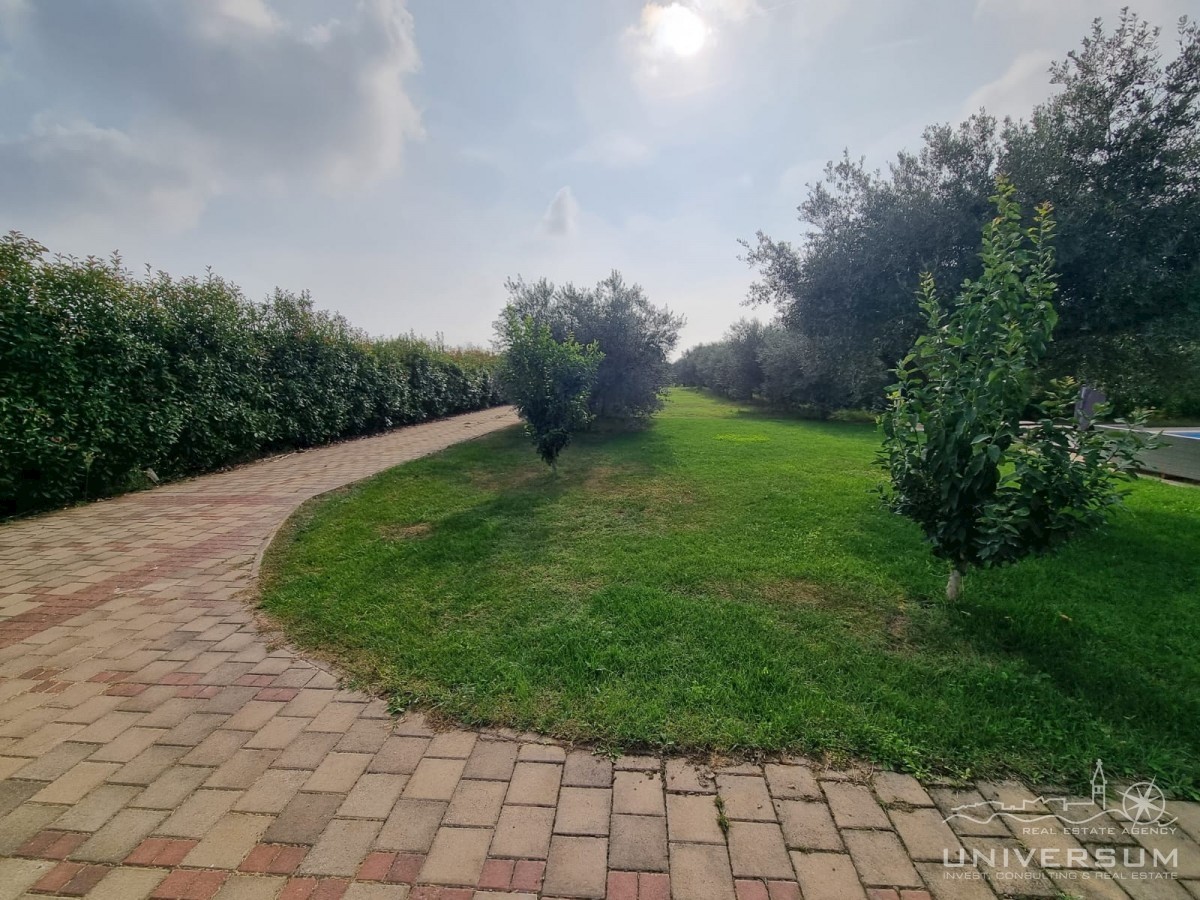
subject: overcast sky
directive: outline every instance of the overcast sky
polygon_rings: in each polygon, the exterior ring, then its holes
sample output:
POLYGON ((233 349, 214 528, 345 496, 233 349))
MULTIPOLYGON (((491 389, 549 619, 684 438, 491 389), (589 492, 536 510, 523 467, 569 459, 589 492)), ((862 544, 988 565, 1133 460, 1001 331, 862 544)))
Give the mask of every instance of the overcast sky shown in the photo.
MULTIPOLYGON (((374 334, 443 332, 449 342, 488 342, 508 275, 594 283, 615 267, 688 319, 683 345, 715 339, 737 318, 751 273, 738 259, 737 239, 761 229, 780 239, 801 234, 794 210, 826 161, 847 149, 881 166, 932 122, 957 121, 981 105, 998 114, 1022 114, 1050 93, 1047 65, 1077 45, 1094 15, 1113 21, 1121 3, 1104 0, 627 0, 193 0, 0 0, 0 230, 16 228, 57 250, 83 256, 121 250, 128 264, 198 275, 209 265, 259 300, 274 286, 311 290, 318 305, 337 310, 374 334)), ((1190 1, 1145 0, 1133 8, 1169 33, 1190 1)))

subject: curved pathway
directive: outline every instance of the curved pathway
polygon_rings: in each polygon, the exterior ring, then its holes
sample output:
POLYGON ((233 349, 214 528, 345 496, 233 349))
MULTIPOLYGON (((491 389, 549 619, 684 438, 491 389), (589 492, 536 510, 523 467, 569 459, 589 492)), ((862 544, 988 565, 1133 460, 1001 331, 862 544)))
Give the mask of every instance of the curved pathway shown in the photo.
MULTIPOLYGON (((943 814, 956 802, 1033 799, 1019 784, 977 785, 978 792, 925 787, 904 775, 823 769, 801 761, 720 767, 636 755, 610 760, 540 738, 501 730, 435 732, 419 714, 393 718, 381 701, 341 688, 335 675, 258 632, 246 600, 254 559, 272 532, 300 502, 316 494, 517 421, 511 410, 496 408, 267 461, 149 491, 0 526, 0 898, 61 896, 133 900, 248 900, 606 898, 610 900, 902 900, 995 898, 995 892, 1047 897, 1053 884, 1034 866, 1015 879, 995 852, 1025 847, 1065 851, 1081 846, 1063 827, 944 825, 943 814), (946 868, 941 859, 960 850, 992 852, 996 866, 946 868)), ((1076 881, 1067 887, 1095 897, 1200 897, 1200 805, 1176 804, 1180 820, 1169 840, 1179 852, 1173 880, 1076 881)), ((1125 847, 1147 838, 1116 828, 1083 844, 1125 847)))

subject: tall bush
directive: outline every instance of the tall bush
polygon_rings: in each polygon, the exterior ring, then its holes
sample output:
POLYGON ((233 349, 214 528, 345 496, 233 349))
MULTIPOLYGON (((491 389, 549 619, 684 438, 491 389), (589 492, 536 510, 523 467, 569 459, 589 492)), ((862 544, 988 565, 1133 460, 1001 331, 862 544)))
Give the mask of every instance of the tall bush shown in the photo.
POLYGON ((588 404, 603 356, 596 342, 581 346, 570 334, 562 342, 555 339, 548 325, 536 322, 532 316, 521 314, 511 305, 502 316, 505 351, 503 370, 506 391, 526 424, 526 429, 539 455, 556 474, 558 456, 570 442, 574 434, 587 426, 593 417, 588 404))
POLYGON ((844 351, 835 371, 829 364, 830 351, 801 332, 778 323, 764 325, 755 320, 741 320, 733 325, 720 342, 698 345, 687 350, 673 365, 673 379, 680 385, 701 387, 737 401, 759 398, 773 407, 821 417, 846 407, 874 407, 886 381, 884 369, 872 355, 844 351))
POLYGON ((1012 185, 1000 178, 993 198, 998 215, 984 228, 980 278, 966 281, 953 308, 943 310, 931 274, 922 278, 920 302, 928 328, 899 366, 887 413, 881 418, 884 440, 880 461, 890 475, 889 505, 921 526, 936 555, 950 563, 947 599, 957 599, 963 574, 971 568, 1005 565, 1052 548, 1080 532, 1099 525, 1120 498, 1119 481, 1131 477, 1136 454, 1142 443, 1136 431, 1083 427, 1071 418, 1079 386, 1071 379, 1056 380, 1039 390, 1038 366, 1048 352, 1056 322, 1053 239, 1054 225, 1048 205, 1039 206, 1033 226, 1024 230, 1012 185))
POLYGON ((207 471, 272 451, 309 446, 501 402, 496 357, 480 352, 458 354, 416 339, 372 340, 338 316, 315 309, 310 297, 278 291, 264 304, 249 303, 236 286, 218 277, 174 279, 162 272, 134 278, 115 256, 109 260, 50 257, 40 244, 15 232, 0 239, 0 517, 120 492, 146 483, 146 469, 162 479, 207 471))
MULTIPOLYGON (((531 283, 518 279, 508 281, 509 305, 520 317, 528 317, 550 328, 553 339, 562 342, 572 337, 582 344, 597 343, 603 354, 588 405, 594 417, 612 420, 645 420, 662 406, 662 397, 672 378, 669 357, 677 342, 684 318, 651 303, 640 286, 627 284, 616 270, 590 290, 569 284, 558 286, 544 279, 531 283)), ((505 347, 507 322, 504 316, 496 323, 498 342, 505 347)))

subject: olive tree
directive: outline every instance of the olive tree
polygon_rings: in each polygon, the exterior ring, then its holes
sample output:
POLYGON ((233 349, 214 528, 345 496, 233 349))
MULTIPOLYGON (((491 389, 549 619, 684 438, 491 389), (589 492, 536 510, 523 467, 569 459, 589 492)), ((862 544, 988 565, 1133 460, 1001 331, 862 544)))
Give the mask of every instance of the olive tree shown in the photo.
POLYGON ((923 275, 919 295, 928 328, 896 368, 897 383, 889 390, 889 408, 881 418, 884 440, 879 462, 889 471, 891 486, 885 493, 891 508, 920 524, 936 555, 951 563, 947 599, 958 599, 963 574, 971 568, 1003 565, 1048 550, 1084 530, 1099 525, 1121 497, 1119 482, 1132 477, 1136 453, 1145 443, 1135 429, 1096 429, 1071 417, 1079 385, 1071 378, 1058 379, 1039 389, 1036 372, 1050 345, 1055 324, 1054 223, 1048 203, 1038 207, 1032 227, 1025 228, 1012 184, 1000 177, 992 200, 998 214, 984 227, 980 277, 965 282, 952 309, 942 307, 932 275, 923 275))
POLYGON ((1053 203, 1059 236, 1056 340, 1040 366, 1044 378, 1073 374, 1102 386, 1121 412, 1152 403, 1172 418, 1200 417, 1200 23, 1182 20, 1176 30, 1177 48, 1168 49, 1164 34, 1126 9, 1108 28, 1098 19, 1076 49, 1050 68, 1054 94, 1017 120, 1000 120, 982 110, 959 124, 930 125, 913 151, 901 152, 879 172, 851 154, 832 162, 797 207, 806 232, 797 244, 760 234, 747 244, 745 258, 759 273, 747 300, 774 306, 784 324, 806 342, 803 372, 787 393, 793 404, 870 406, 887 383, 887 373, 905 353, 924 325, 911 288, 923 271, 954 282, 979 277, 979 234, 992 213, 989 199, 998 171, 1011 175, 1026 206, 1045 199, 1053 203))
MULTIPOLYGON (((591 289, 568 284, 556 285, 544 279, 529 283, 519 278, 506 282, 510 305, 520 314, 549 327, 555 340, 563 341, 569 336, 584 344, 598 343, 602 356, 588 406, 596 419, 636 421, 647 419, 662 406, 662 397, 671 380, 670 354, 675 348, 684 319, 666 308, 653 305, 639 285, 626 283, 620 273, 615 271, 591 289)), ((500 345, 505 344, 506 319, 503 315, 496 325, 500 345)))
POLYGON ((593 417, 587 404, 603 354, 595 343, 581 345, 569 334, 561 341, 555 339, 548 325, 541 323, 509 306, 501 319, 500 334, 505 351, 502 371, 507 394, 526 423, 526 429, 539 455, 556 474, 558 456, 569 443, 574 433, 586 427, 593 417))

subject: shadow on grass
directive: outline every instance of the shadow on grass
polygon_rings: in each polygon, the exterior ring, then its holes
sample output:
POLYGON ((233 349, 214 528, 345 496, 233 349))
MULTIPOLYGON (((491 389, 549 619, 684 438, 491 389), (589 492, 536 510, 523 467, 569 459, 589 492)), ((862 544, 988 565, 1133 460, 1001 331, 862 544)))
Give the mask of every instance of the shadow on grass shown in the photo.
POLYGON ((1195 526, 1188 516, 1164 510, 1141 511, 1138 522, 1116 521, 1107 529, 1055 554, 1003 572, 983 573, 977 598, 966 597, 969 616, 956 619, 957 630, 977 651, 1019 655, 1030 667, 1051 677, 1064 693, 1084 700, 1115 724, 1136 717, 1164 735, 1195 739, 1196 723, 1200 722, 1200 671, 1194 649, 1200 637, 1191 626, 1199 587, 1194 560, 1180 537, 1195 526), (1096 570, 1095 559, 1101 556, 1117 557, 1125 560, 1122 572, 1096 570), (1178 689, 1190 679, 1193 692, 1178 689), (1155 584, 1152 596, 1142 585, 1155 584))
POLYGON ((1107 723, 1113 731, 1124 731, 1134 720, 1157 741, 1183 748, 1194 745, 1200 714, 1200 691, 1180 691, 1181 682, 1200 687, 1195 650, 1198 637, 1190 625, 1200 584, 1194 565, 1195 549, 1182 537, 1195 529, 1192 517, 1168 510, 1140 509, 1136 520, 1120 513, 1107 527, 1043 557, 1031 558, 1004 569, 971 572, 967 577, 963 599, 951 607, 941 597, 943 562, 932 560, 932 575, 923 577, 913 557, 932 559, 916 527, 880 508, 873 511, 865 508, 841 540, 847 553, 880 567, 903 591, 906 598, 928 609, 921 628, 908 633, 909 644, 920 653, 946 654, 957 641, 977 657, 1003 667, 1019 659, 1032 679, 1049 681, 1062 696, 1107 723), (1096 567, 1096 558, 1125 559, 1122 572, 1096 567), (1155 584, 1153 597, 1140 588, 1141 584, 1155 584))
MULTIPOLYGON (((557 474, 551 472, 528 448, 529 460, 504 467, 505 478, 493 479, 489 499, 473 503, 439 520, 426 537, 407 546, 407 562, 428 567, 449 564, 461 567, 465 562, 484 580, 495 561, 502 556, 507 565, 522 564, 531 566, 541 562, 546 547, 552 546, 564 522, 545 511, 569 503, 576 495, 586 500, 587 492, 602 489, 605 478, 620 486, 652 480, 678 465, 669 443, 651 428, 603 433, 580 434, 562 456, 557 474), (622 465, 614 467, 611 461, 617 450, 622 465)), ((514 444, 506 442, 505 451, 516 451, 514 444)))

